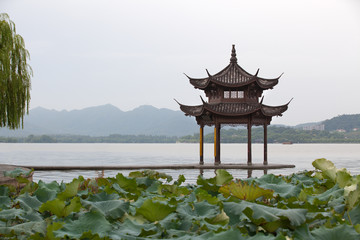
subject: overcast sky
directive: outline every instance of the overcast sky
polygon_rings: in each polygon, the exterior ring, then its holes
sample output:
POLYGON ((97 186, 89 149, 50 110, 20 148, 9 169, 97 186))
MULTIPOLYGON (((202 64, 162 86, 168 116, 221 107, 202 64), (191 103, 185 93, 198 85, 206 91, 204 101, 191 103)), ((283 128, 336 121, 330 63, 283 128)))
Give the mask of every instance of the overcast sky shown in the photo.
POLYGON ((343 114, 360 113, 360 0, 354 0, 190 0, 0 0, 0 11, 8 13, 11 20, 15 22, 18 34, 22 35, 31 56, 30 64, 33 68, 31 108, 40 107, 59 110, 70 110, 111 103, 125 112, 146 104, 161 108, 179 109, 173 98, 187 105, 202 104, 199 95, 203 95, 202 91, 193 88, 183 73, 196 78, 206 77, 206 68, 213 75, 229 64, 232 43, 236 45, 238 64, 253 75, 260 68, 259 77, 274 78, 284 73, 278 85, 272 90, 265 91, 264 103, 268 105, 282 105, 294 97, 287 112, 280 118, 274 118, 272 123, 292 125, 306 122, 319 121, 343 114))

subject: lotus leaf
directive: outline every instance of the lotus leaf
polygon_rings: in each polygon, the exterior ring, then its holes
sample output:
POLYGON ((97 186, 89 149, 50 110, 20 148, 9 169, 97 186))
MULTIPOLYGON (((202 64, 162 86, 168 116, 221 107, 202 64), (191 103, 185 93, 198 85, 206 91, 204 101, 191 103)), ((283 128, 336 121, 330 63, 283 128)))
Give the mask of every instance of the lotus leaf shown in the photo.
POLYGON ((360 236, 353 227, 346 224, 342 224, 333 228, 327 228, 323 226, 317 229, 311 231, 312 236, 317 240, 329 240, 350 239, 360 239, 360 236))
POLYGON ((98 212, 93 211, 82 214, 78 220, 72 221, 71 220, 65 223, 62 228, 53 232, 55 237, 63 238, 67 236, 71 238, 79 239, 83 233, 91 231, 92 234, 99 234, 100 238, 106 236, 108 232, 110 232, 112 228, 110 223, 105 219, 104 215, 98 212))
POLYGON ((14 178, 22 176, 27 177, 31 175, 33 171, 34 170, 25 170, 21 168, 15 168, 14 170, 6 171, 3 172, 3 173, 5 177, 9 177, 14 178))
POLYGON ((273 190, 267 190, 265 189, 252 184, 253 185, 248 185, 248 183, 246 182, 239 181, 237 182, 231 182, 228 184, 221 187, 220 186, 219 192, 223 194, 225 197, 229 197, 231 195, 237 198, 244 200, 253 201, 261 197, 266 198, 264 199, 269 199, 273 197, 273 190))
POLYGON ((40 212, 44 212, 46 211, 50 212, 54 214, 58 217, 65 217, 69 215, 70 213, 75 212, 79 212, 81 207, 81 205, 79 197, 74 197, 76 198, 71 199, 69 204, 68 204, 64 201, 57 198, 55 199, 42 204, 39 209, 40 212))
POLYGON ((146 219, 152 222, 161 220, 165 218, 166 216, 175 211, 176 208, 159 202, 154 202, 150 199, 148 199, 144 201, 144 202, 136 211, 136 213, 143 215, 146 219))
POLYGON ((252 221, 257 225, 276 221, 284 218, 289 220, 291 225, 295 227, 300 225, 306 221, 306 217, 307 209, 280 209, 259 204, 245 201, 241 201, 240 203, 230 202, 224 202, 224 210, 226 214, 230 217, 230 222, 238 222, 242 214, 244 214, 252 221), (235 217, 239 219, 232 220, 235 217))
POLYGON ((81 202, 83 206, 87 207, 88 206, 89 206, 91 211, 92 210, 97 211, 101 213, 107 218, 113 219, 113 220, 121 218, 128 210, 129 206, 129 202, 125 202, 122 200, 113 200, 97 201, 95 202, 82 200, 81 202))
POLYGON ((57 196, 58 198, 62 200, 66 200, 67 199, 75 196, 76 195, 77 195, 78 191, 81 181, 79 179, 75 179, 70 183, 66 184, 66 187, 64 191, 60 192, 57 196))
POLYGON ((0 227, 0 237, 2 233, 5 237, 7 235, 11 235, 12 231, 15 235, 20 236, 30 236, 36 233, 38 233, 42 235, 43 236, 45 236, 46 232, 46 225, 45 221, 37 221, 33 222, 28 222, 19 224, 9 227, 0 227))

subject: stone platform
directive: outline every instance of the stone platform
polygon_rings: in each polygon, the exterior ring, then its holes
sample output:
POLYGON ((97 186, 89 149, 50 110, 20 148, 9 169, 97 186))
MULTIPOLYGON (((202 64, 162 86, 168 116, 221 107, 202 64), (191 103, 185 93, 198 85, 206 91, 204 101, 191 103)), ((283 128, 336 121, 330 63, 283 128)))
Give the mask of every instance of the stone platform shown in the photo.
MULTIPOLYGON (((15 168, 20 168, 26 171, 30 171, 31 169, 32 168, 27 168, 19 166, 12 165, 0 164, 0 185, 17 185, 18 183, 16 179, 15 178, 7 177, 9 176, 4 176, 4 172, 7 171, 11 171, 17 169, 15 168)), ((32 174, 26 178, 29 180, 32 181, 32 175, 34 174, 32 174)))
POLYGON ((128 170, 151 169, 234 169, 255 170, 281 169, 284 168, 294 168, 296 165, 282 164, 266 164, 268 165, 260 164, 221 164, 217 165, 211 164, 206 164, 202 165, 198 164, 180 164, 178 165, 132 165, 100 166, 17 166, 20 167, 31 168, 37 171, 50 171, 55 170, 59 171, 82 170, 128 170))

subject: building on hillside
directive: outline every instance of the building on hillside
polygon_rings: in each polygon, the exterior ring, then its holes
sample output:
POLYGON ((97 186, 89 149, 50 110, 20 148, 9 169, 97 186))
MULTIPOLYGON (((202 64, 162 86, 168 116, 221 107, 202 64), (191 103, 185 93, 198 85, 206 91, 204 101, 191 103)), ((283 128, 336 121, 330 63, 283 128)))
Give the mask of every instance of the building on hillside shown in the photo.
POLYGON ((220 158, 220 130, 223 125, 246 125, 248 130, 248 138, 247 163, 252 165, 251 130, 252 125, 264 127, 264 157, 263 164, 267 166, 267 127, 274 116, 282 116, 282 113, 286 111, 291 100, 286 104, 279 106, 270 106, 263 104, 263 91, 271 89, 278 84, 280 76, 273 79, 262 78, 258 76, 259 70, 254 75, 247 72, 238 65, 235 47, 233 44, 230 62, 225 68, 216 74, 212 75, 206 70, 208 76, 204 78, 192 78, 187 76, 191 84, 197 89, 204 91, 208 101, 204 101, 201 97, 202 104, 195 106, 184 105, 178 102, 182 111, 188 116, 192 116, 196 118, 197 123, 200 127, 200 164, 204 164, 203 153, 203 130, 204 126, 214 126, 214 159, 216 165, 221 163, 220 158))
POLYGON ((325 129, 325 125, 323 124, 315 124, 317 125, 311 125, 305 126, 304 125, 303 130, 311 131, 312 130, 324 131, 325 129))

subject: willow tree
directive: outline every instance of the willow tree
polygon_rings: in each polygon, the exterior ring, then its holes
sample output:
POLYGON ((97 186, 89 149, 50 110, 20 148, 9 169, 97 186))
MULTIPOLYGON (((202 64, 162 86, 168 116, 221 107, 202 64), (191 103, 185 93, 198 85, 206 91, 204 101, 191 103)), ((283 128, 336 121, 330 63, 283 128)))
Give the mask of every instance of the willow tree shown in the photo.
POLYGON ((24 115, 29 113, 29 109, 31 82, 32 70, 26 61, 30 58, 29 53, 25 48, 25 44, 23 39, 20 35, 16 34, 15 24, 12 22, 7 14, 1 12, 0 17, 0 127, 7 127, 11 129, 15 129, 23 126, 24 115))

